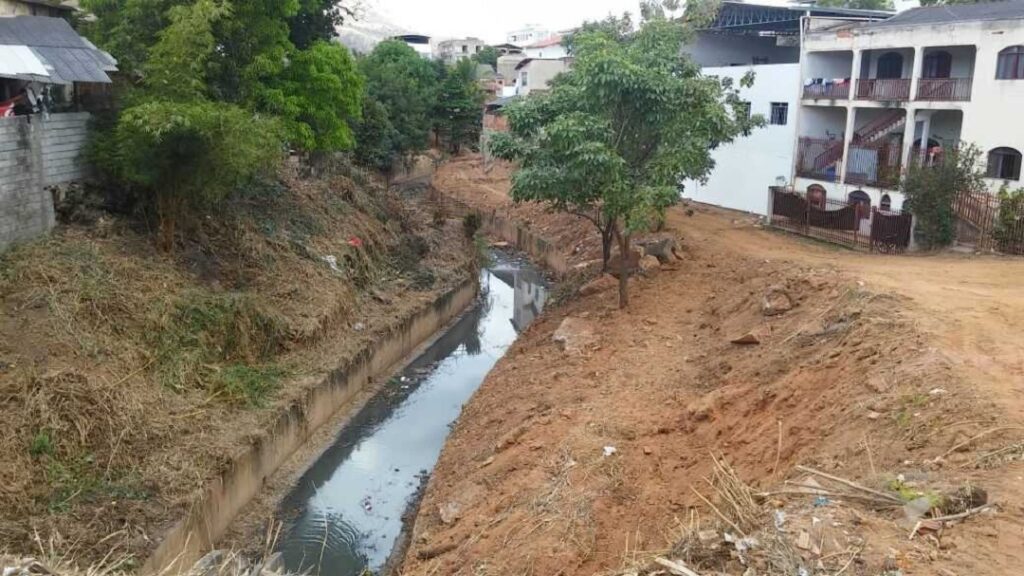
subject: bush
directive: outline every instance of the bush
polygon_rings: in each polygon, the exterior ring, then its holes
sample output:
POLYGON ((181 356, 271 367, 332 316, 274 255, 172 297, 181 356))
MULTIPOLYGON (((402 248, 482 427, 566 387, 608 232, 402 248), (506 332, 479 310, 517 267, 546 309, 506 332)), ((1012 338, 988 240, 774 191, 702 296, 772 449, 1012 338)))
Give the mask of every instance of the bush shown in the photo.
POLYGON ((954 204, 959 194, 983 193, 987 191, 984 172, 979 168, 980 151, 974 146, 966 146, 946 153, 940 161, 930 166, 911 165, 902 184, 902 192, 906 196, 905 209, 911 212, 915 219, 915 237, 924 248, 933 249, 950 245, 956 238, 956 215, 954 211, 954 204))
POLYGON ((463 229, 467 239, 473 239, 482 226, 482 219, 479 213, 475 212, 471 212, 463 217, 463 229))
POLYGON ((999 209, 993 235, 1001 252, 1019 252, 1021 244, 1024 243, 1024 188, 1019 188, 1011 191, 1005 186, 999 191, 999 209))

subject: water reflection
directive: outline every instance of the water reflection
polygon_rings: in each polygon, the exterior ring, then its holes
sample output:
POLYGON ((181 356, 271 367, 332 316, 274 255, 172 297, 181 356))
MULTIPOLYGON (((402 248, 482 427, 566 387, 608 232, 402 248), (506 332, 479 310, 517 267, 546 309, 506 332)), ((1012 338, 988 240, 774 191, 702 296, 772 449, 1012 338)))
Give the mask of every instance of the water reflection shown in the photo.
POLYGON ((321 458, 306 472, 283 504, 283 514, 294 518, 280 546, 289 570, 344 576, 361 574, 364 568, 379 569, 385 563, 402 529, 402 515, 424 476, 433 467, 453 422, 465 403, 522 330, 539 314, 548 295, 541 276, 527 265, 497 253, 494 267, 481 273, 484 299, 378 394, 353 419, 321 458))

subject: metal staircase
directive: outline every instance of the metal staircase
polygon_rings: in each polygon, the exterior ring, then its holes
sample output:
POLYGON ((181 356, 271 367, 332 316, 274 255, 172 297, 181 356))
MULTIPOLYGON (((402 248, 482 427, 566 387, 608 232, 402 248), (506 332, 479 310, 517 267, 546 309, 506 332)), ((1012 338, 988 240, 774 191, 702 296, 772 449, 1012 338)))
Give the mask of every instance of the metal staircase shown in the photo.
MULTIPOLYGON (((894 130, 906 124, 906 112, 902 110, 895 110, 888 114, 883 116, 870 123, 853 134, 852 144, 868 144, 878 140, 894 130)), ((823 171, 840 160, 843 155, 844 144, 843 140, 838 140, 815 159, 814 166, 816 170, 823 171)))

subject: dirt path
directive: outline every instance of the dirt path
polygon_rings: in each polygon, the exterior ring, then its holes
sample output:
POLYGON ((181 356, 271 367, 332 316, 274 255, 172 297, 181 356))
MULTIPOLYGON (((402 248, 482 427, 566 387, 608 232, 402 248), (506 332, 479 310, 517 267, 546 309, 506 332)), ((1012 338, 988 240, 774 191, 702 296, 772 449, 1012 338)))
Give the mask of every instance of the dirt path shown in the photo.
MULTIPOLYGON (((751 553, 756 573, 796 573, 795 569, 777 570, 781 558, 802 562, 814 574, 1011 575, 1024 565, 1024 468, 1022 459, 1021 335, 1013 329, 1024 314, 1024 299, 1014 288, 1024 263, 1008 259, 943 256, 881 257, 854 253, 756 228, 749 216, 699 207, 691 218, 683 208, 670 211, 667 225, 683 237, 684 258, 635 283, 630 311, 618 311, 614 291, 592 294, 550 311, 523 335, 463 411, 427 489, 403 572, 405 576, 436 574, 648 575, 652 553, 674 554, 702 574, 744 574, 732 547, 720 541, 726 527, 694 492, 706 494, 738 525, 761 536, 761 553, 751 553), (875 510, 854 499, 781 495, 807 478, 794 467, 804 464, 905 496, 951 494, 966 484, 985 488, 997 511, 910 541, 910 526, 899 510, 875 510), (743 483, 778 495, 747 511, 747 524, 723 497, 710 454, 727 459, 743 483), (796 306, 781 315, 764 315, 762 298, 778 287, 788 294, 796 306), (567 320, 577 328, 565 349, 552 339, 567 320), (748 332, 757 336, 758 346, 737 346, 729 341, 748 332), (785 517, 781 535, 773 526, 785 517)), ((485 173, 474 159, 442 166, 433 185, 483 209, 516 211, 540 229, 561 231, 555 243, 567 253, 580 253, 582 229, 569 233, 563 216, 509 206, 501 174, 485 173)))
POLYGON ((874 290, 902 295, 915 302, 918 313, 914 317, 924 330, 936 336, 940 348, 956 364, 965 368, 964 372, 974 385, 994 399, 1017 421, 1024 420, 1024 322, 1024 259, 997 256, 979 257, 953 254, 896 256, 861 254, 754 227, 750 218, 721 210, 701 207, 691 219, 679 207, 670 211, 669 223, 695 242, 760 259, 782 260, 810 265, 835 267, 862 280, 874 290))

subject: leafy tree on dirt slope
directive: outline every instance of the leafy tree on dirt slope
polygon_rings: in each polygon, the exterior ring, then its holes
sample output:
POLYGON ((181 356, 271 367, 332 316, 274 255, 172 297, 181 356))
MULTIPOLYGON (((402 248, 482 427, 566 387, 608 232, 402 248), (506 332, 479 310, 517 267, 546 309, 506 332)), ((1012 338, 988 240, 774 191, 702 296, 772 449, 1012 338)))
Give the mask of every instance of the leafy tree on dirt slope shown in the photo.
POLYGON ((431 116, 438 93, 438 78, 432 64, 417 54, 413 49, 403 42, 395 40, 379 43, 368 56, 360 61, 360 68, 366 79, 366 97, 377 102, 386 110, 388 120, 394 130, 392 142, 394 157, 407 159, 428 148, 432 120, 431 116))
POLYGON ((356 161, 360 164, 380 172, 389 180, 398 157, 397 132, 391 124, 387 111, 382 104, 375 100, 366 98, 363 105, 362 116, 355 128, 355 136, 358 144, 355 150, 356 161))
MULTIPOLYGON (((681 24, 657 17, 644 23, 638 33, 622 37, 601 30, 579 34, 574 40, 575 62, 573 68, 554 84, 549 94, 509 107, 508 114, 511 132, 494 137, 491 150, 500 157, 519 161, 520 166, 513 178, 512 197, 517 201, 540 201, 591 220, 601 232, 607 266, 612 240, 617 238, 622 262, 620 273, 620 307, 628 304, 627 284, 632 234, 644 228, 678 198, 677 186, 681 180, 706 178, 714 164, 709 152, 764 121, 746 114, 746 107, 730 81, 702 76, 698 66, 680 52, 686 31, 681 24)), ((748 86, 754 79, 748 75, 742 83, 748 86)))
POLYGON ((441 84, 434 111, 434 123, 437 134, 451 153, 458 153, 463 145, 475 145, 479 140, 482 129, 482 122, 484 95, 475 78, 476 64, 470 60, 461 60, 452 68, 446 71, 441 84))

